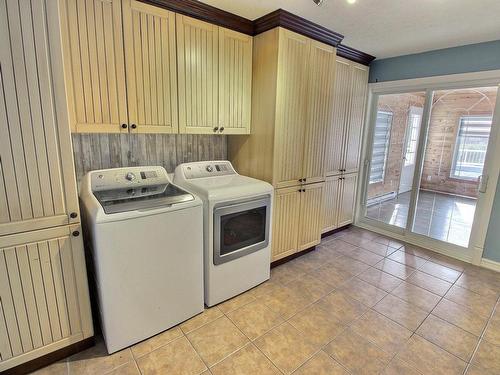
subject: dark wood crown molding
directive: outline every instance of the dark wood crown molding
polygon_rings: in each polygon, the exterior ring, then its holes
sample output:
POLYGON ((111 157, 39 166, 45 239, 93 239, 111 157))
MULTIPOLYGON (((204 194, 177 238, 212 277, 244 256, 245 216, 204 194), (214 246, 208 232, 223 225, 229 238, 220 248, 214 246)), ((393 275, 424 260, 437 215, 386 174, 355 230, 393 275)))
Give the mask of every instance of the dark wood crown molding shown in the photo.
POLYGON ((249 35, 254 35, 254 22, 248 19, 195 0, 139 0, 139 1, 166 9, 204 21, 240 32, 249 35))
POLYGON ((355 49, 342 44, 337 46, 337 55, 348 59, 355 62, 368 66, 375 58, 375 56, 370 55, 361 51, 355 49))
POLYGON ((337 54, 348 59, 368 66, 375 57, 352 48, 341 44, 344 36, 340 34, 287 11, 282 9, 277 10, 253 21, 196 0, 139 0, 139 1, 166 9, 204 21, 249 35, 256 35, 264 32, 276 27, 282 27, 300 34, 330 45, 337 47, 337 54))
POLYGON ((275 11, 257 19, 254 22, 254 34, 256 35, 276 27, 282 27, 300 34, 330 45, 337 47, 345 36, 335 32, 282 9, 279 9, 275 11))

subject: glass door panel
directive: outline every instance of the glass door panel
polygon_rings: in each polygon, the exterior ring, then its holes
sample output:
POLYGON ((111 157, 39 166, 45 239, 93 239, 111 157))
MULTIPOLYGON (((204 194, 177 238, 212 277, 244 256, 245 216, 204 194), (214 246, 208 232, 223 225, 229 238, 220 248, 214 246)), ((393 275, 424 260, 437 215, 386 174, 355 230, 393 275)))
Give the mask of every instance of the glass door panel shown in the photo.
POLYGON ((444 90, 434 91, 421 177, 412 231, 436 239, 468 248, 478 194, 479 182, 482 174, 488 145, 497 92, 497 87, 484 87, 479 88, 444 90))
POLYGON ((425 99, 425 92, 406 93, 383 95, 378 96, 376 121, 373 132, 369 177, 365 205, 366 209, 365 217, 402 228, 406 228, 411 194, 413 186, 418 138, 422 121, 422 116, 425 99))

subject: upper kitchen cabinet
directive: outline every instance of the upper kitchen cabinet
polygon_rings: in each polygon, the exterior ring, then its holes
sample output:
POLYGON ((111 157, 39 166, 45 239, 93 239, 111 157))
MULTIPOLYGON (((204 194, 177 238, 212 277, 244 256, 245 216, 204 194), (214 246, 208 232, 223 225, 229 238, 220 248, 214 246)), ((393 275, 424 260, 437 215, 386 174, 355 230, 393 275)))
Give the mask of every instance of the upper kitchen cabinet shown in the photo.
POLYGON ((207 134, 249 134, 250 128, 251 81, 252 71, 252 37, 201 21, 177 14, 177 42, 179 105, 179 121, 181 133, 207 134))
POLYGON ((177 72, 175 32, 175 13, 134 0, 123 0, 123 23, 125 50, 128 120, 131 132, 152 133, 178 133, 177 72))
POLYGON ((218 97, 218 26, 177 14, 176 19, 177 30, 178 68, 179 77, 178 81, 179 103, 179 124, 181 133, 206 134, 219 133, 218 97))
POLYGON ((112 133, 128 131, 128 119, 126 90, 122 14, 122 0, 107 1, 97 0, 80 1, 68 0, 60 0, 60 18, 61 22, 66 92, 68 103, 71 129, 75 132, 101 132, 112 133))
POLYGON ((358 172, 361 135, 364 121, 366 100, 368 85, 368 67, 337 56, 336 75, 333 93, 334 97, 333 104, 333 117, 328 130, 328 139, 326 147, 327 151, 325 158, 325 173, 329 176, 344 173, 353 173, 358 172))
POLYGON ((219 131, 225 134, 250 134, 251 109, 252 58, 253 37, 227 29, 219 27, 219 58, 218 62, 219 68, 219 131))

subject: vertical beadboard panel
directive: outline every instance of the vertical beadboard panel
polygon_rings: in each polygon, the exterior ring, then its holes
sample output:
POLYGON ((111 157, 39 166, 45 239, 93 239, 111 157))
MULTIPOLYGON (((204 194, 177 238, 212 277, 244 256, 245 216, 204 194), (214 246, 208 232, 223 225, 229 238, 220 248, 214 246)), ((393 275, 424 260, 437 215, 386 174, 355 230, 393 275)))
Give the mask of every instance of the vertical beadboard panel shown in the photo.
POLYGON ((346 129, 346 140, 345 145, 346 149, 345 154, 344 169, 346 169, 346 173, 358 172, 358 168, 360 151, 361 132, 364 124, 365 106, 367 96, 368 84, 368 67, 354 63, 351 67, 351 90, 350 103, 349 107, 350 111, 348 125, 346 129))
POLYGON ((179 118, 179 128, 182 133, 212 134, 214 127, 219 126, 218 103, 218 26, 178 14, 176 14, 176 26, 178 81, 179 118))
POLYGON ((341 174, 343 152, 344 132, 348 111, 350 88, 350 65, 348 61, 338 58, 336 62, 335 72, 334 93, 332 113, 332 120, 328 130, 326 151, 328 150, 325 159, 325 168, 327 176, 341 174))
POLYGON ((286 188, 276 190, 274 201, 273 214, 273 228, 272 261, 285 257, 293 253, 297 250, 298 229, 301 193, 299 193, 297 188, 286 188))
POLYGON ((323 220, 323 191, 324 183, 319 183, 317 184, 307 185, 301 195, 299 219, 299 236, 298 249, 299 251, 316 245, 320 242, 321 236, 321 231, 323 220))
POLYGON ((49 344, 74 334, 81 332, 79 309, 72 254, 69 234, 55 239, 48 239, 12 247, 0 248, 0 338, 0 359, 4 360, 49 344))
POLYGON ((340 191, 339 197, 341 197, 339 204, 340 205, 339 210, 338 225, 339 227, 344 226, 353 222, 355 201, 356 196, 357 180, 358 173, 351 174, 344 175, 342 182, 341 193, 340 191))
POLYGON ((339 176, 328 176, 326 179, 324 189, 323 220, 322 231, 325 232, 338 228, 338 218, 339 196, 339 176))
POLYGON ((93 170, 116 167, 122 167, 142 165, 161 165, 169 172, 173 172, 177 165, 184 162, 208 160, 220 160, 227 159, 227 140, 225 136, 180 134, 98 134, 84 134, 74 133, 72 136, 76 175, 78 183, 86 172, 93 170))
POLYGON ((232 30, 219 28, 219 114, 220 122, 219 126, 224 126, 224 134, 244 134, 250 132, 251 89, 252 71, 252 51, 253 37, 236 32, 232 30))
POLYGON ((134 0, 124 0, 123 7, 123 17, 127 82, 127 92, 129 115, 129 123, 138 125, 130 132, 149 133, 174 133, 178 131, 177 100, 177 79, 175 33, 175 13, 134 0))
POLYGON ((308 105, 307 111, 306 134, 304 148, 303 177, 306 177, 308 183, 324 181, 325 175, 325 170, 324 166, 325 158, 325 151, 327 131, 330 126, 332 117, 333 89, 335 69, 336 53, 336 49, 330 46, 312 40, 309 66, 311 67, 309 72, 307 101, 308 105))
POLYGON ((307 85, 307 69, 308 55, 310 43, 308 38, 286 30, 280 30, 278 82, 275 140, 276 144, 275 159, 275 186, 279 188, 296 185, 299 179, 304 177, 302 173, 302 163, 303 159, 307 101, 304 96, 307 85))

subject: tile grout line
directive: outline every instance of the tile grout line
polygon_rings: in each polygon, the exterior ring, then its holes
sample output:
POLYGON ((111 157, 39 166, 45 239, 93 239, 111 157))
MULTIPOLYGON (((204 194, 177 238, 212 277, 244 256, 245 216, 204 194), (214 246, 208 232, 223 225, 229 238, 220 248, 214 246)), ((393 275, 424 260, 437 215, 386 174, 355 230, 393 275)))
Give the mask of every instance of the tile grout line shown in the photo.
POLYGON ((472 364, 472 361, 478 350, 480 345, 484 339, 484 336, 498 307, 500 299, 500 296, 499 296, 495 305, 495 306, 491 312, 487 322, 483 328, 482 332, 470 358, 464 371, 463 374, 467 374, 466 373, 472 364))

